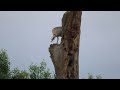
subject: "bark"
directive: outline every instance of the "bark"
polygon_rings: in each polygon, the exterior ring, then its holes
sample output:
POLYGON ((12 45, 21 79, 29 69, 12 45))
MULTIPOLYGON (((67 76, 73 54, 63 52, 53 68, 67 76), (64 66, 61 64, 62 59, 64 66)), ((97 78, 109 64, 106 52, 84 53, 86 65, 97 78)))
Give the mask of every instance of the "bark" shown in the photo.
POLYGON ((68 12, 64 13, 62 20, 62 34, 61 43, 59 44, 51 44, 49 48, 50 56, 54 66, 55 70, 56 78, 59 79, 79 79, 79 55, 80 39, 80 33, 81 21, 82 11, 66 11, 68 12))

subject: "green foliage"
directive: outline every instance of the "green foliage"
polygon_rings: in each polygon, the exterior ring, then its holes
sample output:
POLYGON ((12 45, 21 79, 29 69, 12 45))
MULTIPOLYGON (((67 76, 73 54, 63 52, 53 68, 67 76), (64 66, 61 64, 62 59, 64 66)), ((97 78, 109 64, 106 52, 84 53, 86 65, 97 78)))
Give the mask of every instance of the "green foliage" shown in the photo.
POLYGON ((10 64, 7 53, 6 54, 6 50, 2 49, 0 52, 0 79, 5 79, 9 78, 10 64))
POLYGON ((96 78, 94 78, 94 76, 92 74, 88 73, 88 79, 98 79, 102 79, 101 75, 97 75, 96 78))
POLYGON ((32 63, 29 67, 29 71, 28 72, 24 70, 25 71, 20 70, 17 68, 15 68, 15 69, 11 71, 11 75, 10 78, 13 79, 53 79, 54 78, 52 74, 51 72, 50 74, 50 70, 46 68, 46 63, 45 62, 41 62, 40 65, 35 65, 32 63))
POLYGON ((29 79, 29 73, 28 73, 24 70, 25 71, 21 71, 17 68, 15 68, 15 69, 11 71, 11 79, 29 79))
MULTIPOLYGON (((28 72, 25 70, 20 70, 17 68, 16 68, 11 71, 10 70, 10 62, 8 56, 6 52, 6 50, 2 49, 0 52, 0 79, 56 79, 56 75, 50 72, 50 70, 46 68, 47 64, 46 66, 46 62, 43 61, 39 64, 41 65, 36 65, 32 63, 29 67, 29 71, 28 72)), ((97 77, 95 78, 94 77, 93 75, 89 73, 88 75, 88 79, 102 79, 103 78, 99 75, 95 76, 97 77)))
POLYGON ((49 69, 46 68, 46 63, 45 62, 41 62, 39 66, 37 65, 35 65, 31 64, 29 69, 30 73, 30 78, 33 79, 52 79, 53 77, 54 76, 50 73, 49 69))
POLYGON ((102 79, 101 75, 97 75, 96 78, 97 79, 102 79))
POLYGON ((94 76, 93 75, 89 73, 88 75, 88 79, 94 79, 94 76))
POLYGON ((18 68, 14 68, 11 72, 10 69, 10 62, 8 56, 6 52, 6 50, 2 49, 0 52, 0 79, 53 79, 54 78, 54 74, 53 76, 49 69, 46 68, 46 64, 43 60, 40 64, 41 65, 35 65, 32 63, 29 67, 29 71, 28 72, 25 70, 19 70, 18 68))

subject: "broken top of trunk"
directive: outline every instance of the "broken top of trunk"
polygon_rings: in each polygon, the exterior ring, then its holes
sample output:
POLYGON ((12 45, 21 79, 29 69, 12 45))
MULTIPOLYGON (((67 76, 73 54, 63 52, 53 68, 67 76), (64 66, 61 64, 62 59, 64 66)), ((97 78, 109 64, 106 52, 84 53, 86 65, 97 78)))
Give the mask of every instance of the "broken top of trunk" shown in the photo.
POLYGON ((59 44, 51 44, 49 50, 51 56, 50 56, 54 65, 55 69, 56 78, 59 79, 79 79, 79 53, 80 37, 80 33, 81 19, 82 11, 70 11, 66 12, 63 16, 62 21, 62 34, 61 43, 59 44))

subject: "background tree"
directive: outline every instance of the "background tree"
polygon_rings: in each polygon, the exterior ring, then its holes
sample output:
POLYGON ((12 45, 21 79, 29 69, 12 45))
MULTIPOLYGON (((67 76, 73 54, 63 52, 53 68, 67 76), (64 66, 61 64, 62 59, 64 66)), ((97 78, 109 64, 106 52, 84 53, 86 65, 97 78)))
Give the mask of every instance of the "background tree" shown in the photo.
POLYGON ((10 62, 8 56, 8 54, 7 54, 5 49, 1 49, 0 54, 0 79, 5 79, 9 78, 10 74, 10 62))
POLYGON ((12 69, 14 70, 10 70, 10 63, 7 52, 5 49, 1 49, 0 52, 0 79, 53 79, 55 78, 54 74, 50 72, 50 71, 47 67, 47 66, 46 62, 43 61, 39 64, 41 65, 37 65, 36 63, 36 65, 32 63, 29 67, 29 70, 20 70, 17 68, 12 69))

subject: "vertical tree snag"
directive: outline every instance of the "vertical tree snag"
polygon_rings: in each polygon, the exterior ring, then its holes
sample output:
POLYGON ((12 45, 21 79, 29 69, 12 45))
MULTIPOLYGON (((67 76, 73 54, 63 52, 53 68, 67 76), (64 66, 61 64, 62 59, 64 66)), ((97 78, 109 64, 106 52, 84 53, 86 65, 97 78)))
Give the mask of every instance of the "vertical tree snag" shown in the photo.
POLYGON ((62 31, 63 35, 62 33, 61 43, 59 44, 51 44, 49 50, 51 56, 50 56, 54 65, 55 69, 56 78, 59 79, 79 79, 79 51, 80 39, 80 35, 81 19, 82 11, 68 11, 63 15, 62 22, 62 29, 63 29, 62 31))

